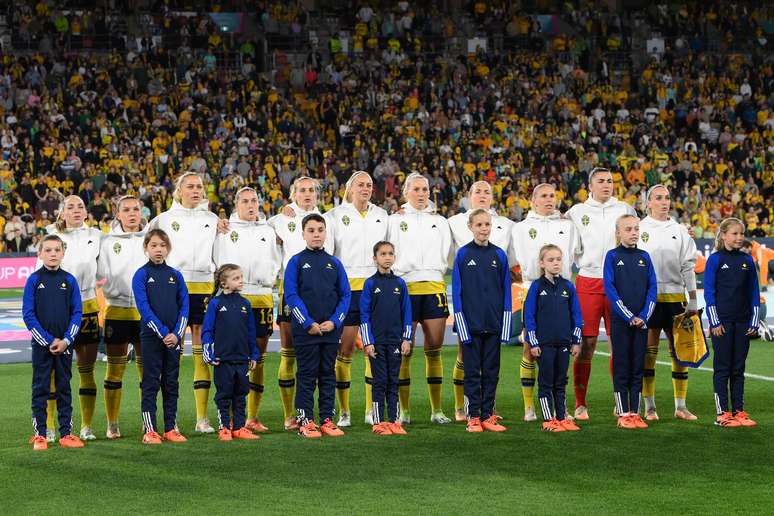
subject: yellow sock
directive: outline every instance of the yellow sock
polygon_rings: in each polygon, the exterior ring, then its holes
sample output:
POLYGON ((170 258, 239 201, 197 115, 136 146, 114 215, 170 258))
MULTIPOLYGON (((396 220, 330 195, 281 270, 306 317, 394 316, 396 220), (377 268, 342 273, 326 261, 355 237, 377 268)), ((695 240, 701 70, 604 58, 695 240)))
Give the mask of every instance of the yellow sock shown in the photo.
POLYGON ((95 409, 97 392, 94 371, 94 364, 88 365, 78 365, 78 369, 80 378, 79 397, 80 401, 81 423, 81 428, 92 427, 93 417, 95 409))
POLYGON ((108 360, 104 382, 104 389, 105 409, 108 423, 114 423, 118 422, 122 395, 122 380, 125 370, 127 362, 126 356, 108 356, 108 360))
POLYGON ((537 373, 536 372, 536 361, 531 357, 527 358, 522 355, 519 369, 520 373, 521 388, 523 397, 524 410, 534 410, 534 392, 537 373))
POLYGON ((443 374, 443 367, 442 362, 441 349, 435 350, 425 350, 425 365, 428 388, 432 413, 441 412, 441 405, 443 374))
POLYGON ((350 413, 350 395, 351 379, 352 357, 346 357, 340 354, 337 354, 335 366, 336 386, 337 399, 340 413, 350 413))
POLYGON ((643 379, 643 383, 642 394, 643 398, 653 398, 655 394, 655 369, 658 352, 658 347, 651 347, 649 346, 646 351, 643 379))
POLYGON ((672 365, 672 380, 674 393, 674 397, 676 401, 676 405, 680 405, 680 408, 684 407, 685 400, 687 396, 688 382, 688 367, 681 366, 673 360, 672 365))
POLYGON ((280 352, 280 361, 278 375, 278 381, 281 400, 283 407, 284 418, 287 419, 295 414, 294 406, 295 384, 295 361, 296 355, 294 349, 290 349, 282 348, 280 352))
POLYGON ((411 378, 410 369, 411 355, 402 356, 400 371, 399 369, 399 402, 401 411, 408 414, 410 411, 410 388, 411 378))
POLYGON ((143 361, 140 355, 135 354, 136 365, 138 372, 138 385, 140 397, 140 401, 142 398, 142 387, 143 365, 143 361))
POLYGON ((51 376, 50 393, 49 398, 47 402, 47 421, 46 425, 48 430, 56 430, 57 428, 55 421, 56 421, 56 399, 55 378, 53 370, 51 376))
POLYGON ((453 382, 454 390, 455 410, 458 411, 464 409, 464 365, 461 358, 457 357, 453 371, 453 382))
POLYGON ((260 356, 255 369, 251 371, 249 376, 250 390, 247 399, 247 419, 257 419, 258 413, 264 390, 264 375, 265 353, 260 356))
MULTIPOLYGON (((367 355, 364 352, 365 364, 364 372, 365 402, 365 412, 366 416, 372 413, 373 403, 372 390, 372 386, 373 380, 370 361, 367 355)), ((401 367, 401 373, 403 370, 401 367)), ((400 389, 403 387, 399 387, 399 391, 400 389)))
POLYGON ((211 374, 210 367, 204 363, 202 353, 202 345, 193 347, 192 354, 193 352, 194 373, 193 382, 197 421, 203 419, 207 419, 207 412, 211 383, 211 374))

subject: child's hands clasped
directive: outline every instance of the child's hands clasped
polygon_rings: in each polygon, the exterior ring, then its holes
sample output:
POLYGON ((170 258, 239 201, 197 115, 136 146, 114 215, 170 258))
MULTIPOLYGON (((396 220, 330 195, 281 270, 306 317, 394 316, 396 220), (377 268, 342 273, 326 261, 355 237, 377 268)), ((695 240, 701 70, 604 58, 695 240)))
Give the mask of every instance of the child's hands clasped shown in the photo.
POLYGON ((642 319, 638 317, 634 317, 631 321, 629 325, 641 328, 643 327, 645 323, 642 319))
POLYGON ((335 326, 333 322, 328 320, 324 322, 319 325, 320 329, 323 333, 326 333, 334 330, 335 326))
POLYGON ((173 333, 168 333, 163 339, 164 344, 169 348, 173 348, 177 346, 178 342, 178 337, 173 333))
POLYGON ((60 355, 65 352, 68 346, 64 339, 55 338, 48 350, 54 355, 60 355))
POLYGON ((309 327, 308 332, 309 335, 317 335, 321 336, 322 334, 321 325, 315 322, 309 327))

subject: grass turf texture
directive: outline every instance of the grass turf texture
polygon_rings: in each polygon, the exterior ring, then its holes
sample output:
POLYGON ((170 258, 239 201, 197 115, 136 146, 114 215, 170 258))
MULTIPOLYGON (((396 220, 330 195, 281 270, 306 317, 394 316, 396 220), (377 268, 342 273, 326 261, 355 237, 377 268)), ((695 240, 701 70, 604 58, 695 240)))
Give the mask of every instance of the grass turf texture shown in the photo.
MULTIPOLYGON (((184 357, 178 423, 190 442, 180 445, 142 446, 136 372, 132 363, 125 374, 121 441, 104 440, 103 390, 99 389, 95 431, 100 439, 81 450, 66 450, 54 445, 46 452, 33 452, 27 442, 31 432, 29 400, 30 364, 1 365, 0 460, 4 513, 150 514, 163 512, 218 513, 243 507, 261 514, 295 510, 341 514, 386 513, 468 514, 471 510, 495 513, 673 513, 770 513, 774 496, 771 485, 774 468, 774 383, 747 378, 747 405, 759 428, 719 428, 712 425, 714 409, 710 371, 690 371, 689 406, 700 418, 697 422, 674 421, 670 367, 657 365, 657 400, 662 420, 643 432, 616 429, 607 357, 595 357, 589 396, 591 420, 577 433, 550 434, 539 431, 539 423, 522 423, 522 402, 518 382, 518 359, 522 348, 504 347, 497 409, 509 429, 505 434, 467 434, 461 424, 431 425, 422 354, 417 352, 412 363, 412 423, 408 436, 376 436, 363 424, 362 353, 354 359, 352 400, 354 425, 343 438, 308 441, 280 430, 282 417, 276 381, 278 353, 267 356, 267 385, 260 419, 274 431, 259 441, 220 443, 215 435, 193 434, 192 361, 184 357)), ((754 341, 748 361, 748 372, 774 378, 772 344, 754 341)), ((444 350, 444 405, 447 415, 453 415, 451 376, 455 350, 444 350)), ((74 419, 78 425, 77 379, 73 379, 74 419)), ((98 386, 104 374, 104 362, 97 365, 98 386)), ((212 402, 209 417, 216 420, 212 402)), ((668 357, 662 348, 660 361, 668 357)))

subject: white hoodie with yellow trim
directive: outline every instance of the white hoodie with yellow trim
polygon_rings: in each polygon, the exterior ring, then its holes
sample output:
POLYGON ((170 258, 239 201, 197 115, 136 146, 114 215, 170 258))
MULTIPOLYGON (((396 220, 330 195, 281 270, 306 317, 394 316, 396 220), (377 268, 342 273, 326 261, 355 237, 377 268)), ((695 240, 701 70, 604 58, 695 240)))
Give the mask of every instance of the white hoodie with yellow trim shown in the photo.
POLYGON ((666 221, 659 221, 647 215, 640 223, 640 238, 638 242, 638 247, 648 252, 651 258, 656 274, 658 286, 658 302, 682 302, 686 300, 685 291, 697 290, 695 269, 697 250, 695 242, 690 236, 686 227, 670 218, 666 221))
MULTIPOLYGON (((511 242, 512 238, 512 229, 515 223, 506 217, 498 215, 495 209, 488 210, 492 217, 492 226, 490 236, 490 242, 499 247, 508 255, 509 264, 513 264, 515 259, 512 250, 511 242)), ((470 209, 464 213, 456 214, 448 219, 453 241, 452 259, 459 249, 473 240, 473 235, 471 231, 468 227, 468 223, 470 215, 474 210, 470 209)))
POLYGON ((184 207, 175 200, 169 210, 160 214, 148 224, 148 230, 159 228, 165 231, 169 236, 172 248, 166 262, 170 266, 180 271, 185 281, 190 294, 212 294, 213 276, 215 269, 213 256, 214 244, 217 233, 218 216, 208 210, 208 202, 204 201, 194 208, 190 209, 184 207))
POLYGON ((105 318, 112 320, 121 320, 140 321, 140 316, 137 310, 132 287, 132 282, 135 272, 148 261, 143 246, 143 242, 147 228, 147 222, 139 232, 124 232, 119 221, 115 220, 110 225, 110 233, 104 236, 101 245, 101 249, 98 261, 97 278, 106 282, 102 286, 107 306, 105 318))
MULTIPOLYGON (((100 252, 101 239, 105 236, 97 229, 84 225, 79 228, 58 230, 54 223, 46 227, 47 234, 57 235, 63 240, 65 249, 64 257, 60 267, 74 276, 80 288, 84 314, 89 314, 100 311, 96 299, 96 284, 97 262, 100 252)), ((42 267, 42 261, 38 258, 36 268, 42 267)))
MULTIPOLYGON (((306 248, 306 243, 303 238, 302 233, 302 221, 305 216, 314 213, 321 214, 316 206, 310 211, 303 210, 294 202, 288 206, 295 212, 295 217, 288 217, 281 213, 274 216, 269 219, 268 224, 273 227, 277 235, 281 242, 282 254, 282 271, 284 271, 287 264, 292 257, 306 248)), ((332 255, 334 251, 334 231, 331 227, 326 227, 326 240, 324 246, 325 251, 332 255)))

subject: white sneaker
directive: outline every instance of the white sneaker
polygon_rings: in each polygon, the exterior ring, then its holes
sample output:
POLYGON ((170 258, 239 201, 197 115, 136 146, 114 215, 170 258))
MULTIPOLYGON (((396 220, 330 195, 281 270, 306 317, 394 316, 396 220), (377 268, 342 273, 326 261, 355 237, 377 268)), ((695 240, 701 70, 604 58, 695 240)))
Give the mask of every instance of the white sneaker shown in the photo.
POLYGON ((85 427, 81 429, 80 434, 80 439, 84 441, 88 441, 97 440, 96 435, 95 435, 90 427, 85 427))
POLYGON ((121 433, 119 428, 118 423, 109 423, 106 433, 106 439, 117 439, 121 437, 121 433))
POLYGON ((337 423, 338 428, 339 427, 351 427, 351 417, 349 412, 342 412, 337 423))
POLYGON ((367 425, 373 426, 373 411, 369 411, 365 414, 364 423, 367 425))
POLYGON ((442 411, 439 411, 431 415, 431 423, 442 424, 447 424, 451 422, 451 419, 446 416, 445 415, 442 411))
POLYGON ((52 443, 56 441, 56 434, 55 430, 47 429, 46 434, 46 438, 47 442, 52 443))
POLYGON ((216 432, 215 430, 210 424, 207 418, 197 420, 195 428, 195 432, 199 433, 203 433, 207 434, 216 432))
POLYGON ((525 409, 524 418, 523 418, 525 422, 532 422, 537 420, 537 418, 534 407, 530 407, 530 408, 525 409))
POLYGON ((407 412, 401 411, 400 414, 399 419, 401 424, 408 425, 406 424, 411 424, 411 417, 409 413, 407 412))

